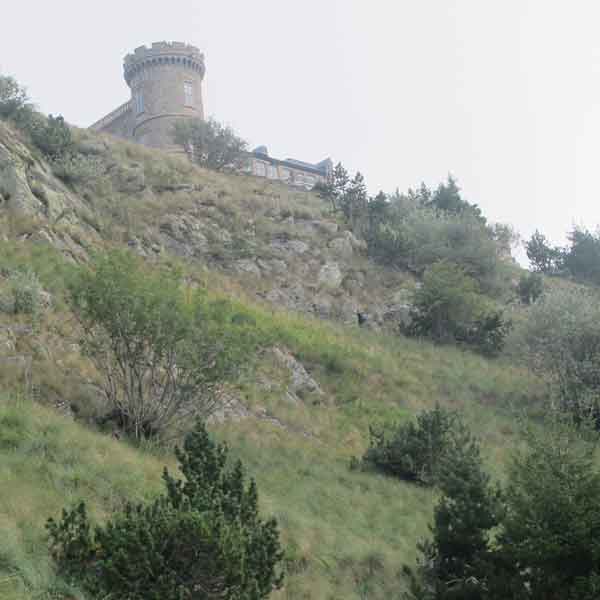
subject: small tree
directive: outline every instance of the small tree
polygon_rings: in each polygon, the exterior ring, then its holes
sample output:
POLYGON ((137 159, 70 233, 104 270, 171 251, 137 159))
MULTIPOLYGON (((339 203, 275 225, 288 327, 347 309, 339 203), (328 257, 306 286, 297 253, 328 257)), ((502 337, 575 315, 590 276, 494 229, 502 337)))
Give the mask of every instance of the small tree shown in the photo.
POLYGON ((370 446, 364 455, 362 461, 364 465, 404 480, 416 482, 426 485, 435 485, 441 462, 451 443, 450 439, 458 425, 457 415, 437 406, 434 410, 424 411, 417 416, 416 422, 410 421, 390 428, 386 431, 370 426, 370 446))
POLYGON ((594 456, 597 436, 589 432, 583 435, 581 428, 568 419, 555 415, 546 421, 543 432, 528 428, 526 449, 516 453, 510 466, 508 484, 505 496, 507 510, 498 540, 500 554, 506 563, 512 563, 516 568, 512 578, 520 584, 523 596, 535 600, 597 598, 600 590, 600 511, 597 504, 600 493, 600 476, 594 456))
POLYGON ((438 477, 438 483, 442 495, 434 511, 434 522, 431 528, 432 539, 419 543, 421 558, 416 573, 411 568, 404 568, 411 585, 411 592, 407 597, 419 600, 482 600, 486 597, 485 575, 489 569, 487 565, 491 552, 491 530, 498 525, 501 512, 500 492, 491 486, 489 477, 484 471, 478 442, 460 422, 450 440, 449 447, 441 459, 438 477))
POLYGON ((225 305, 209 302, 199 293, 184 295, 177 276, 166 272, 148 272, 130 254, 115 252, 96 260, 92 270, 81 269, 70 285, 71 302, 83 330, 82 348, 95 364, 102 378, 102 389, 116 420, 124 430, 138 438, 155 435, 170 425, 198 416, 207 417, 215 408, 218 401, 218 391, 226 378, 231 376, 242 360, 248 340, 246 325, 232 318, 232 313, 225 305))
POLYGON ((526 273, 521 276, 517 288, 517 292, 522 303, 526 305, 530 305, 536 302, 541 296, 544 290, 544 284, 542 276, 538 273, 526 273))
POLYGON ((191 119, 177 122, 173 129, 173 138, 175 143, 183 147, 194 162, 199 165, 206 168, 221 171, 227 168, 240 168, 244 163, 246 159, 247 143, 234 132, 232 128, 224 125, 211 118, 207 121, 199 119, 191 119))
POLYGON ((349 184, 350 180, 347 170, 343 167, 342 163, 338 163, 333 170, 328 176, 325 182, 318 182, 315 186, 315 190, 320 196, 331 204, 331 208, 334 213, 339 210, 349 184))
POLYGON ((536 230, 530 239, 526 244, 526 252, 529 260, 534 271, 549 274, 555 273, 560 267, 562 254, 559 248, 550 246, 545 236, 536 230))
POLYGON ((258 512, 258 492, 253 479, 248 484, 241 461, 232 468, 227 467, 228 449, 212 440, 201 423, 186 437, 184 448, 176 451, 184 481, 175 480, 165 469, 166 494, 148 505, 127 505, 124 511, 102 526, 92 529, 84 503, 64 512, 60 521, 48 520, 51 553, 61 574, 80 586, 95 597, 126 598, 130 600, 204 600, 208 598, 239 600, 261 600, 281 586, 283 577, 278 567, 283 559, 276 520, 263 521, 258 512))
POLYGON ((25 89, 12 77, 0 75, 0 118, 14 118, 23 110, 29 106, 29 100, 25 89))
POLYGON ((535 370, 551 383, 563 409, 579 419, 594 417, 600 421, 600 304, 595 290, 572 286, 546 292, 529 310, 527 319, 520 323, 513 340, 519 355, 535 370))
POLYGON ((571 246, 565 253, 563 262, 564 266, 575 279, 596 284, 600 284, 600 233, 594 234, 586 229, 576 227, 569 234, 569 239, 571 246))
POLYGON ((444 261, 440 261, 431 266, 425 273, 422 285, 416 292, 414 296, 412 315, 412 323, 408 331, 414 335, 424 335, 441 342, 453 341, 462 342, 475 346, 485 354, 495 354, 501 350, 510 328, 510 322, 506 321, 501 312, 492 308, 488 300, 479 293, 477 282, 466 274, 460 266, 444 261))

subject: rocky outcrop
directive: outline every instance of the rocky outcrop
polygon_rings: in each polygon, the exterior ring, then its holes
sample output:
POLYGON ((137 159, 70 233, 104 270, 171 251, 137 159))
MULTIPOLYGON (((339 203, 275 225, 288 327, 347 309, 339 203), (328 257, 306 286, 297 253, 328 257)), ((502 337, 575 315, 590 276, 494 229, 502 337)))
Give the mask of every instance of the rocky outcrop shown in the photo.
POLYGON ((273 347, 270 351, 276 362, 288 372, 289 376, 289 381, 286 392, 286 397, 292 402, 297 403, 308 396, 313 395, 320 397, 324 396, 324 392, 319 385, 309 374, 304 367, 287 349, 278 347, 273 347))

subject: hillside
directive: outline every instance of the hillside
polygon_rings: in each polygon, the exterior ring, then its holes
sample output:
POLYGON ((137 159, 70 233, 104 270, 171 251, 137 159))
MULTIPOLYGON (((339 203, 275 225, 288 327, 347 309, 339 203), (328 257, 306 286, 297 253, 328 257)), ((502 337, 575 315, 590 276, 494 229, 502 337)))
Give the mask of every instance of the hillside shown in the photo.
POLYGON ((0 297, 9 291, 11 270, 27 266, 37 274, 44 288, 43 311, 36 319, 0 312, 0 385, 6 390, 0 404, 0 538, 9 542, 0 546, 0 596, 13 599, 69 597, 50 571, 44 536, 43 522, 73 500, 84 497, 98 520, 128 499, 148 498, 157 492, 163 464, 174 464, 170 452, 150 447, 134 447, 88 425, 99 412, 92 366, 80 353, 78 328, 65 300, 65 283, 71 264, 85 264, 96 251, 126 246, 152 264, 177 264, 192 285, 206 287, 211 295, 231 299, 239 312, 252 320, 263 341, 263 351, 235 387, 228 407, 212 421, 211 430, 229 443, 258 481, 264 512, 278 517, 285 545, 288 575, 284 589, 274 598, 396 598, 403 583, 399 568, 415 560, 417 540, 426 534, 435 495, 430 490, 349 469, 350 459, 367 448, 369 423, 405 419, 436 403, 461 410, 483 442, 487 465, 498 476, 516 437, 514 410, 535 409, 547 390, 543 382, 504 359, 489 360, 463 350, 405 338, 394 332, 406 309, 406 299, 416 280, 408 273, 375 265, 365 256, 364 245, 331 216, 326 205, 317 196, 246 176, 217 174, 194 167, 185 160, 77 130, 77 150, 89 158, 84 169, 72 169, 68 184, 57 178, 46 161, 0 120, 0 297), (368 315, 369 328, 358 328, 357 313, 368 315))

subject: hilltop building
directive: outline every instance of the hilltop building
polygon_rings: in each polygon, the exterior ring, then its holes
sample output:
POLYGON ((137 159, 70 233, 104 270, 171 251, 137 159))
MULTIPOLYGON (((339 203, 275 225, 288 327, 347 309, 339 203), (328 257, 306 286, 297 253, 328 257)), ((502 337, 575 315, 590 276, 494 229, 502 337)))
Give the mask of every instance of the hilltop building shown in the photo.
MULTIPOLYGON (((198 48, 181 42, 156 42, 149 48, 143 45, 124 58, 124 78, 131 91, 130 99, 91 126, 93 130, 110 134, 148 146, 174 152, 181 152, 180 148, 173 144, 172 131, 175 121, 188 118, 205 118, 202 94, 202 83, 205 73, 205 58, 198 48)), ((257 176, 283 181, 291 185, 308 188, 325 179, 332 169, 331 159, 314 164, 292 159, 278 160, 269 156, 266 147, 262 146, 249 153, 246 171, 257 176)))

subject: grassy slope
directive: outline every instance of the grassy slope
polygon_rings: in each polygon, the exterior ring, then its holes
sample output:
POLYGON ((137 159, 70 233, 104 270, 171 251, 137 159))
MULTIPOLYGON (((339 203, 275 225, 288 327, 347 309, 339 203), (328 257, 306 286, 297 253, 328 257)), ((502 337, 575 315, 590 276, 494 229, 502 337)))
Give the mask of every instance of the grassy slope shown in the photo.
MULTIPOLYGON (((489 468, 499 474, 514 437, 511 410, 533 404, 544 391, 542 384, 520 369, 500 361, 489 361, 453 348, 437 348, 428 343, 377 335, 268 309, 254 304, 239 284, 190 263, 185 269, 195 278, 209 283, 213 293, 235 298, 240 310, 254 317, 267 346, 278 343, 291 349, 323 387, 328 398, 318 405, 285 403, 278 388, 268 392, 258 387, 255 371, 248 374, 240 389, 246 403, 279 419, 283 427, 252 419, 215 427, 215 434, 229 441, 235 454, 241 456, 258 481, 264 510, 279 517, 288 555, 289 577, 278 598, 370 598, 397 597, 402 583, 397 573, 403 563, 414 561, 416 540, 426 534, 434 498, 432 492, 375 475, 349 471, 350 456, 362 454, 368 443, 369 422, 409 418, 418 410, 438 403, 463 410, 476 432, 483 438, 489 468)), ((92 431, 40 405, 11 400, 0 396, 0 598, 16 599, 66 597, 47 593, 56 584, 48 562, 43 525, 48 516, 57 514, 62 506, 83 496, 99 519, 127 499, 144 498, 159 491, 161 467, 172 459, 137 450, 92 431)), ((0 268, 30 264, 53 295, 53 309, 44 315, 33 335, 19 341, 18 352, 35 356, 34 379, 44 401, 52 396, 82 403, 75 384, 82 375, 93 376, 88 364, 71 347, 73 336, 71 320, 62 297, 67 262, 60 254, 44 244, 0 240, 0 268)), ((249 217, 270 236, 269 211, 305 211, 306 217, 319 216, 322 209, 312 197, 248 178, 210 174, 135 146, 115 143, 112 154, 115 164, 142 163, 149 183, 185 178, 204 185, 203 197, 218 207, 221 217, 238 224, 240 239, 249 217)), ((87 190, 92 200, 89 214, 78 215, 80 221, 93 223, 101 238, 94 245, 113 246, 157 223, 164 210, 185 209, 185 196, 139 197, 129 204, 113 185, 87 190)), ((9 239, 38 229, 38 223, 29 220, 6 222, 9 239)), ((263 374, 278 379, 277 367, 266 354, 255 367, 263 374)), ((85 240, 86 228, 54 222, 54 232, 63 229, 85 240)), ((0 325, 14 317, 0 313, 0 325)))
MULTIPOLYGON (((254 420, 215 426, 215 434, 229 441, 235 454, 241 456, 259 483, 265 511, 278 516, 288 551, 290 574, 286 588, 276 596, 283 598, 382 598, 399 591, 398 570, 403 563, 414 561, 416 540, 426 534, 434 498, 432 492, 375 475, 352 472, 348 468, 350 456, 361 454, 368 442, 369 422, 405 418, 437 402, 463 410, 484 441, 489 466, 498 472, 513 438, 510 408, 531 404, 541 391, 540 384, 524 372, 498 361, 489 361, 453 348, 437 348, 428 343, 389 337, 268 310, 248 302, 240 294, 238 308, 254 318, 267 345, 279 343, 291 349, 324 387, 328 399, 318 405, 307 404, 293 405, 284 402, 277 390, 266 392, 257 387, 255 372, 248 373, 241 390, 249 406, 261 406, 293 430, 254 420), (296 431, 308 431, 312 438, 296 431)), ((158 491, 161 468, 167 458, 159 459, 87 429, 36 405, 11 403, 4 399, 0 403, 0 537, 9 540, 0 553, 0 597, 39 598, 52 582, 43 537, 43 521, 76 498, 85 497, 99 518, 127 498, 139 498, 158 491)), ((4 255, 13 265, 26 260, 50 283, 62 269, 60 258, 26 247, 3 244, 4 255)), ((52 313, 41 323, 40 335, 64 321, 52 313)), ((274 377, 275 366, 265 356, 255 368, 274 377)))

